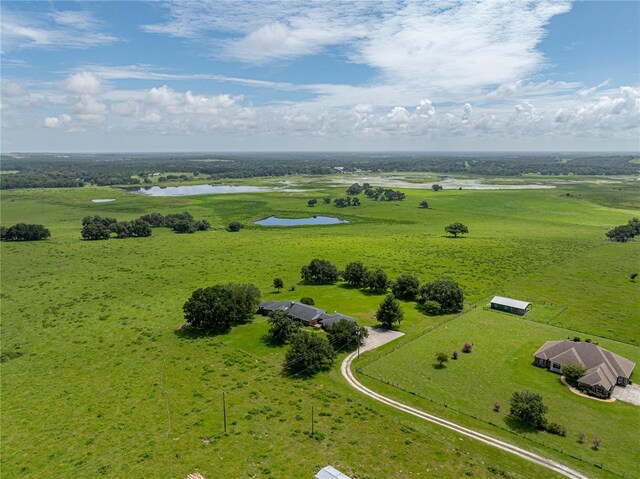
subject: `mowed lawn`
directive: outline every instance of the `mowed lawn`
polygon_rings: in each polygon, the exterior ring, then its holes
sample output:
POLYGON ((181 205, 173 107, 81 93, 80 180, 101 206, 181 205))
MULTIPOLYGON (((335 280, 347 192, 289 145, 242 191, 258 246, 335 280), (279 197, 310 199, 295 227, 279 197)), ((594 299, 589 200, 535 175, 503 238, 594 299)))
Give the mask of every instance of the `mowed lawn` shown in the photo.
MULTIPOLYGON (((580 458, 588 464, 598 464, 612 471, 629 475, 629 468, 636 470, 640 459, 640 442, 637 433, 640 422, 639 407, 622 402, 606 403, 576 396, 560 382, 560 376, 532 365, 534 352, 547 340, 574 338, 572 331, 530 321, 514 315, 485 309, 479 307, 414 340, 361 368, 363 374, 424 398, 426 407, 434 402, 504 429, 516 432, 535 442, 580 458), (508 420, 510 398, 513 392, 526 389, 540 393, 549 409, 548 420, 562 424, 567 428, 567 438, 519 427, 508 420), (460 352, 457 360, 450 359, 441 370, 435 367, 436 353, 443 352, 450 356, 455 349, 460 352), (590 447, 594 436, 602 441, 601 449, 597 452, 590 447), (464 342, 474 343, 472 352, 467 354, 461 352, 464 342), (583 445, 577 441, 579 432, 585 432, 588 441, 583 445), (499 414, 492 409, 496 401, 503 405, 499 414)), ((640 364, 640 348, 630 345, 591 336, 599 345, 640 364)))
MULTIPOLYGON (((153 199, 111 188, 2 191, 2 224, 39 223, 51 228, 52 238, 38 243, 2 243, 2 403, 2 475, 33 477, 182 477, 198 468, 208 477, 226 475, 232 477, 301 477, 331 462, 356 477, 423 477, 425 470, 436 477, 494 477, 490 464, 514 477, 547 477, 539 468, 486 447, 367 401, 344 384, 337 368, 307 383, 279 376, 285 349, 270 347, 262 341, 266 328, 263 318, 216 338, 186 338, 174 332, 182 320, 182 306, 194 289, 222 282, 252 282, 262 290, 264 299, 313 297, 319 307, 355 316, 365 324, 374 324, 373 314, 383 297, 343 285, 314 286, 300 282, 300 267, 316 256, 343 267, 352 260, 383 268, 391 278, 408 271, 425 281, 446 277, 460 282, 470 304, 504 292, 533 301, 549 301, 551 314, 539 316, 540 321, 579 321, 584 330, 598 331, 602 316, 613 318, 606 325, 609 335, 637 344, 637 284, 628 280, 640 258, 639 244, 605 245, 602 237, 609 226, 625 223, 634 214, 632 192, 621 210, 601 202, 621 192, 608 185, 599 186, 597 201, 563 197, 564 190, 516 191, 408 191, 405 202, 380 204, 362 197, 362 207, 339 209, 330 204, 307 208, 307 199, 344 196, 344 189, 319 184, 302 193, 273 193, 153 199), (125 220, 155 211, 167 213, 186 211, 213 224, 215 230, 183 236, 158 228, 150 238, 88 242, 80 240, 81 217, 95 214, 125 220), (250 225, 252 221, 273 214, 288 216, 327 214, 347 218, 350 224, 323 227, 265 228, 250 225), (453 221, 463 221, 472 231, 465 239, 448 238, 442 228, 453 221), (228 391, 230 435, 221 436, 221 390, 228 391), (320 440, 308 438, 310 405, 315 404, 320 440), (248 224, 240 233, 227 233, 222 227, 233 219, 248 224), (276 293, 270 285, 276 275, 285 281, 285 290, 276 293), (589 266, 600 250, 607 252, 606 259, 589 266), (113 203, 91 203, 93 198, 116 198, 113 203), (428 211, 417 207, 421 198, 431 202, 428 211)), ((410 338, 443 319, 423 316, 407 301, 401 330, 410 338)))

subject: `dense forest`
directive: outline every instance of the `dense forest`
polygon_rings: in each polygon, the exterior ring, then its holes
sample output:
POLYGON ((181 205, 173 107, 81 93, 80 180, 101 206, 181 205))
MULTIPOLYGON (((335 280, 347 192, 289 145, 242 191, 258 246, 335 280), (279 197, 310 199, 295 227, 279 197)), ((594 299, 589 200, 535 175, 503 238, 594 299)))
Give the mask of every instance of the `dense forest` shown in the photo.
POLYGON ((38 154, 2 155, 0 159, 4 173, 0 175, 0 189, 39 187, 47 188, 64 187, 77 187, 89 184, 102 186, 141 184, 150 176, 172 172, 189 172, 207 179, 242 178, 260 176, 280 176, 300 174, 322 175, 355 172, 391 172, 398 171, 433 172, 449 174, 466 173, 493 176, 517 176, 531 173, 547 175, 600 175, 639 174, 640 164, 633 162, 635 155, 589 155, 571 154, 553 155, 531 154, 500 154, 481 156, 460 156, 413 153, 280 153, 166 154, 85 154, 66 155, 38 154))

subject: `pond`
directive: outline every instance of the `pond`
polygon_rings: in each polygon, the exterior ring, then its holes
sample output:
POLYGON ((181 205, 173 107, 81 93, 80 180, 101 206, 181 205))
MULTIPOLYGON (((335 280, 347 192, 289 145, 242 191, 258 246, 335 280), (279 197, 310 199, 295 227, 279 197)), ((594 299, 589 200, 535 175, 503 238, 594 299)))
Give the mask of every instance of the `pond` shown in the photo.
POLYGON ((147 188, 141 187, 138 192, 151 196, 160 197, 188 196, 206 194, 222 194, 245 193, 252 193, 257 192, 272 191, 273 188, 253 186, 236 186, 214 185, 193 185, 189 186, 179 186, 163 187, 155 186, 147 188))
POLYGON ((271 216, 253 223, 263 226, 292 226, 315 225, 327 225, 347 223, 349 221, 338 218, 325 216, 315 216, 307 218, 279 218, 275 216, 271 216))
POLYGON ((95 203, 106 203, 115 201, 115 199, 92 199, 92 202, 95 203))

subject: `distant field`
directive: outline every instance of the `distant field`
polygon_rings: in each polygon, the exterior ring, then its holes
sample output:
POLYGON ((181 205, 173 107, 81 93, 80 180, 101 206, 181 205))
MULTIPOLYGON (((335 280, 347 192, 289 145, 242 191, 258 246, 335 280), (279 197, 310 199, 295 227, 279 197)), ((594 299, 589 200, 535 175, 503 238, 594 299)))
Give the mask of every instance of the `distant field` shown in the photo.
MULTIPOLYGON (((382 298, 344 285, 314 286, 300 283, 300 267, 315 257, 329 259, 341 268, 353 260, 385 269, 391 278, 408 271, 425 281, 446 277, 461 282, 469 306, 496 293, 547 304, 526 323, 536 341, 553 328, 544 322, 618 339, 637 357, 640 282, 631 282, 628 275, 640 269, 640 243, 610 244, 603 241, 605 230, 640 214, 636 185, 574 185, 548 190, 494 191, 448 190, 437 192, 406 189, 407 199, 399 203, 378 203, 361 196, 362 206, 340 209, 328 204, 307 208, 308 199, 345 196, 344 189, 305 177, 307 192, 152 198, 114 188, 36 189, 3 191, 1 201, 2 224, 41 223, 51 229, 51 239, 36 243, 2 243, 2 335, 0 345, 8 360, 2 364, 2 471, 8 477, 183 477, 199 467, 205 476, 300 477, 331 462, 355 477, 415 477, 429 470, 437 477, 459 478, 469 471, 476 477, 497 477, 486 468, 492 464, 514 478, 552 477, 538 468, 427 424, 420 424, 363 398, 345 385, 337 370, 302 383, 279 376, 284 349, 267 347, 261 340, 266 327, 262 318, 220 337, 191 339, 176 335, 175 329, 182 321, 182 305, 194 289, 220 282, 253 282, 262 290, 264 299, 313 297, 319 307, 352 315, 369 325, 382 298), (185 236, 157 228, 149 238, 88 242, 80 240, 80 222, 85 215, 113 216, 123 221, 151 212, 180 212, 185 210, 212 223, 214 230, 185 236), (267 228, 250 225, 254 220, 273 214, 284 216, 333 215, 348 219, 350 224, 318 227, 267 228), (229 393, 230 435, 220 436, 220 396, 223 389, 229 393), (467 224, 471 234, 458 240, 447 237, 442 228, 455 220, 467 224), (323 440, 308 439, 310 404, 316 404, 317 430, 324 434, 323 440), (233 219, 248 225, 238 233, 227 233, 223 227, 233 219), (286 287, 279 294, 270 287, 275 276, 283 278, 286 287), (115 198, 111 203, 91 203, 95 198, 115 198), (429 200, 430 210, 417 207, 422 199, 429 200), (172 423, 168 434, 167 401, 172 423)), ((409 340, 444 319, 421 315, 413 303, 404 303, 405 319, 401 327, 409 340)), ((527 365, 525 371, 545 386, 551 402, 557 378, 527 365)), ((279 184, 294 177, 232 181, 236 184, 279 184)), ((458 364, 484 354, 480 349, 458 364)), ((461 371, 450 365, 445 374, 461 371)), ((542 453, 558 454, 536 445, 542 453)))
MULTIPOLYGON (((604 403, 579 397, 569 391, 560 381, 560 376, 532 365, 533 354, 545 341, 573 337, 572 331, 533 322, 511 314, 477 308, 363 367, 362 373, 425 399, 427 404, 432 401, 506 430, 510 429, 507 418, 511 393, 526 389, 541 393, 549 409, 548 420, 563 424, 568 430, 566 438, 534 431, 521 433, 529 440, 580 458, 590 464, 599 464, 621 475, 625 474, 626 464, 637 464, 639 460, 637 429, 640 424, 637 407, 622 402, 604 403), (449 355, 455 350, 460 351, 459 360, 450 360, 442 370, 434 368, 436 354, 441 351, 449 355), (604 446, 598 451, 591 450, 590 443, 594 436, 600 438, 604 446), (465 341, 473 344, 473 351, 467 355, 460 352, 465 341), (589 439, 587 445, 577 442, 578 432, 584 432, 589 439), (500 413, 493 412, 493 405, 498 400, 504 407, 500 413)), ((640 364, 640 348, 592 336, 600 345, 640 364)))

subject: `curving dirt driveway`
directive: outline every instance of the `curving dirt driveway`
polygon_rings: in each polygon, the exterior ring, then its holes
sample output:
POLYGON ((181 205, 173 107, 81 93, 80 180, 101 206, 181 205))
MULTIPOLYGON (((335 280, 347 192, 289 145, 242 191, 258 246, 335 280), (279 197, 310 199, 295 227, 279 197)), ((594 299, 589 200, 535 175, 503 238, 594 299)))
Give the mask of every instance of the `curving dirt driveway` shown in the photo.
MULTIPOLYGON (((358 381, 351 369, 351 364, 358 354, 357 350, 345 358, 341 366, 342 374, 350 385, 360 392, 387 405, 395 408, 424 420, 440 425, 461 434, 515 455, 549 469, 571 479, 589 479, 585 475, 558 462, 541 456, 503 441, 465 427, 404 404, 377 393, 366 387, 358 381)), ((403 335, 402 333, 376 328, 369 328, 369 336, 365 344, 360 350, 360 352, 372 349, 395 339, 403 335)))

